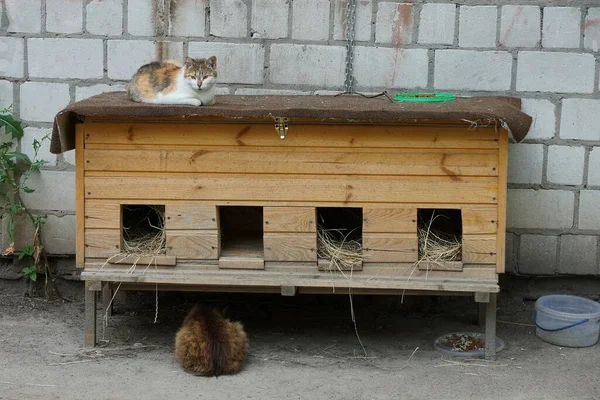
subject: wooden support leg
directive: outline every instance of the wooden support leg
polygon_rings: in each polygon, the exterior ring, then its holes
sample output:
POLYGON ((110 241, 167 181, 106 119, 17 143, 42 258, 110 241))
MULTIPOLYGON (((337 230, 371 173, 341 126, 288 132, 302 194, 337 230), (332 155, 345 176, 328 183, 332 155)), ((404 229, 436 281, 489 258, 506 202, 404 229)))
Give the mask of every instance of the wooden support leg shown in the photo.
POLYGON ((281 295, 284 296, 295 296, 297 291, 297 290, 296 286, 283 286, 282 284, 281 289, 281 295))
POLYGON ((484 327, 485 325, 487 304, 485 303, 476 303, 477 307, 477 311, 478 319, 477 321, 479 326, 484 327))
POLYGON ((112 316, 113 310, 113 306, 111 300, 112 300, 113 292, 110 288, 109 283, 107 282, 103 282, 102 287, 102 313, 106 312, 108 317, 112 316))
POLYGON ((491 360, 495 360, 496 356, 496 322, 497 294, 493 293, 490 296, 489 302, 487 303, 485 321, 485 335, 486 339, 485 348, 485 358, 491 360))
POLYGON ((96 312, 97 292, 91 288, 92 282, 86 281, 85 284, 85 347, 95 347, 96 343, 96 312))
POLYGON ((478 321, 479 326, 484 326, 485 322, 485 312, 487 305, 490 300, 490 293, 486 292, 474 292, 474 296, 477 307, 478 321))

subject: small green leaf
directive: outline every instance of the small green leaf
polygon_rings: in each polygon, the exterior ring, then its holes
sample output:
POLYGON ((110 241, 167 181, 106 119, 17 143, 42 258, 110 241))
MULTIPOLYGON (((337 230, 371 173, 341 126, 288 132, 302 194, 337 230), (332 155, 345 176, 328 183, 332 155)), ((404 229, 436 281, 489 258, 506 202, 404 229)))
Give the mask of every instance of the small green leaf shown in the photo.
POLYGON ((22 272, 27 276, 33 281, 36 281, 37 277, 36 269, 35 266, 29 266, 31 267, 27 267, 23 268, 22 272))
POLYGON ((27 267, 23 268, 22 272, 27 276, 33 281, 35 282, 37 278, 37 274, 35 266, 29 266, 31 267, 27 267))
POLYGON ((19 260, 25 257, 26 256, 32 256, 33 254, 33 246, 29 245, 22 248, 20 253, 19 256, 19 260))
POLYGON ((16 120, 11 114, 4 114, 0 116, 0 126, 6 126, 6 133, 11 135, 12 139, 20 139, 23 135, 23 128, 20 121, 16 120))
POLYGON ((23 186, 22 189, 25 193, 33 193, 34 191, 34 190, 26 186, 23 186))

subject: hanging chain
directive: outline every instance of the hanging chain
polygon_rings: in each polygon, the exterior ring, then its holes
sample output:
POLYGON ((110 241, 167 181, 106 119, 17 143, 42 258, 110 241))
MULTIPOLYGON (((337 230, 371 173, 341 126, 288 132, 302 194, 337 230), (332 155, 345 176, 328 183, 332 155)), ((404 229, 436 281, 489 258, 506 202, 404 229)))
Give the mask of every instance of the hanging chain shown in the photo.
POLYGON ((354 92, 353 60, 353 54, 355 34, 355 18, 356 0, 347 0, 346 17, 346 23, 345 32, 346 42, 345 75, 345 92, 350 93, 354 92))

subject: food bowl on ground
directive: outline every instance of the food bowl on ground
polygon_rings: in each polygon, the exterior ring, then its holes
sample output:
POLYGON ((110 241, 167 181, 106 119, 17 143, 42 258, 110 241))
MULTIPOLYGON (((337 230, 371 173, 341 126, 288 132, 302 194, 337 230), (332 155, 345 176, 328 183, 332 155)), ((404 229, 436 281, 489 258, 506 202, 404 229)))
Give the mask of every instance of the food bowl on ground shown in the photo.
MULTIPOLYGON (((434 341, 434 348, 442 353, 450 356, 473 357, 480 357, 484 356, 486 339, 484 334, 471 332, 457 332, 445 334, 439 337, 434 341)), ((504 343, 502 339, 496 337, 496 352, 499 352, 504 349, 504 343)))
POLYGON ((598 342, 600 329, 600 304, 591 300, 576 296, 564 295, 549 295, 538 298, 535 305, 536 311, 535 317, 536 335, 544 341, 561 346, 572 347, 585 347, 593 345, 598 342))

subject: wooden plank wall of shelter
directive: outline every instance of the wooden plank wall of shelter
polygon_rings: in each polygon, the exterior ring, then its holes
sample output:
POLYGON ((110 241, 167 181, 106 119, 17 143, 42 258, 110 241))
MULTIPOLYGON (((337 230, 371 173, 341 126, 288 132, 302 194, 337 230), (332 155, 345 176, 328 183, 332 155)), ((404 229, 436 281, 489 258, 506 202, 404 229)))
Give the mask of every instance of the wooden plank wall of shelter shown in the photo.
MULTIPOLYGON (((464 125, 439 127, 431 126, 321 125, 302 124, 292 125, 285 140, 278 140, 271 124, 223 123, 117 123, 87 122, 78 126, 78 212, 78 235, 78 266, 103 260, 119 252, 121 241, 121 204, 166 205, 167 254, 182 260, 205 260, 207 268, 213 268, 220 253, 217 205, 252 205, 264 207, 264 263, 295 261, 305 269, 310 269, 310 261, 316 262, 316 238, 315 207, 363 207, 365 262, 377 266, 393 263, 414 263, 417 259, 416 217, 418 208, 450 208, 463 210, 463 264, 496 266, 497 273, 504 271, 504 228, 506 173, 506 135, 491 128, 467 129, 464 125)), ((220 268, 231 268, 231 264, 224 262, 220 268)))

